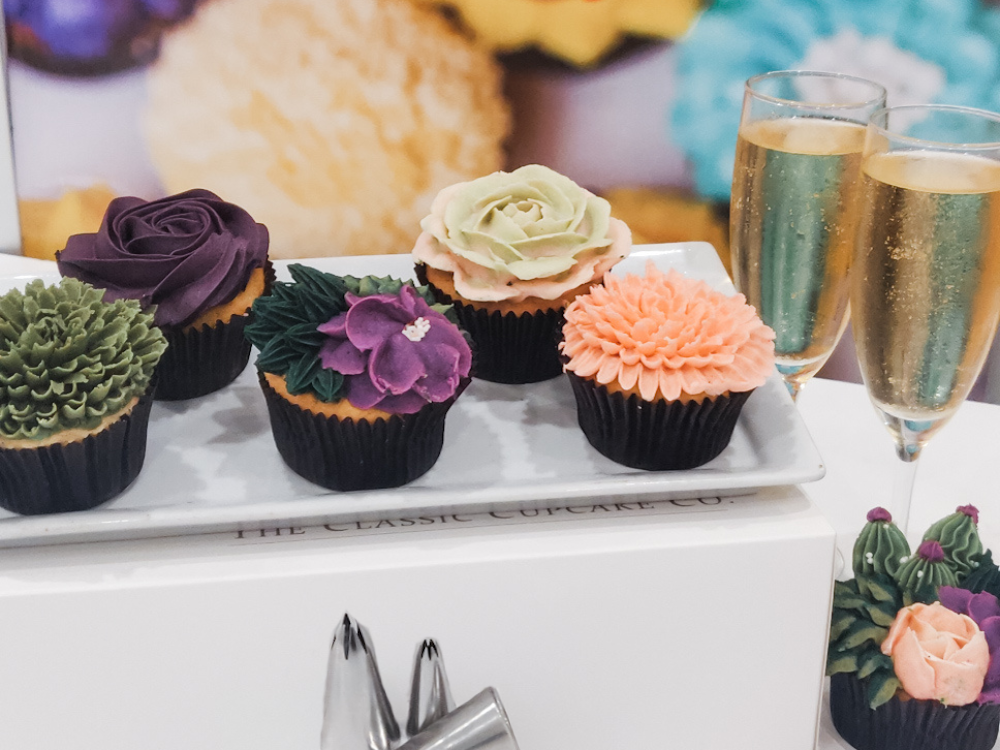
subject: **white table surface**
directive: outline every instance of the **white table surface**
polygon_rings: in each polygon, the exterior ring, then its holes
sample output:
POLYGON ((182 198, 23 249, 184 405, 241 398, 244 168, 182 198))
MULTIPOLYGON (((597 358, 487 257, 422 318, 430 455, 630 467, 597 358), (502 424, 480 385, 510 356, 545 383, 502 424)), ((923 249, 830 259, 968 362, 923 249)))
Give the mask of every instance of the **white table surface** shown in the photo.
MULTIPOLYGON (((800 392, 798 407, 827 465, 826 478, 803 488, 819 507, 837 531, 838 547, 849 565, 851 550, 869 509, 877 505, 889 506, 896 459, 890 436, 879 421, 862 385, 816 378, 800 392)), ((986 547, 1000 548, 1000 493, 996 491, 997 450, 997 427, 1000 422, 1000 406, 968 401, 923 451, 917 473, 908 535, 912 547, 930 524, 962 505, 971 503, 981 510, 979 530, 986 547)), ((817 746, 818 750, 831 750, 850 747, 838 737, 830 722, 828 706, 824 704, 817 746)), ((842 577, 851 577, 849 568, 842 577)))

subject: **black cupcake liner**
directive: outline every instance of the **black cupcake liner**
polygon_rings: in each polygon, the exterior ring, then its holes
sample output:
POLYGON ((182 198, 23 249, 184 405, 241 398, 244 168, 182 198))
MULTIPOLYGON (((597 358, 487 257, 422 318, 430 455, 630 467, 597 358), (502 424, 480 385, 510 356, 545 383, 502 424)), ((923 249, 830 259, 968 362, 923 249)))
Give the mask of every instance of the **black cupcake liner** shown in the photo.
POLYGON ((147 430, 153 399, 152 385, 128 414, 121 417, 103 430, 80 441, 34 448, 0 448, 0 507, 22 515, 35 515, 87 510, 107 501, 124 491, 139 474, 145 458, 147 430))
MULTIPOLYGON (((203 396, 219 390, 231 383, 241 374, 248 364, 251 345, 244 335, 244 330, 249 320, 248 314, 235 315, 226 323, 220 322, 185 331, 180 327, 166 326, 161 328, 169 344, 157 367, 158 386, 155 399, 163 401, 183 400, 203 396)), ((276 277, 269 261, 265 267, 265 295, 276 277)))
POLYGON ((626 397, 622 392, 611 393, 603 386, 567 371, 576 400, 579 425, 591 445, 611 460, 629 467, 647 470, 683 470, 703 465, 720 454, 728 445, 742 409, 752 391, 737 393, 685 403, 664 401, 648 402, 633 394, 626 397))
POLYGON ((527 384, 551 379, 561 374, 562 370, 558 349, 564 320, 563 309, 517 314, 512 312, 502 313, 498 311, 491 312, 471 306, 453 298, 427 281, 425 267, 418 263, 416 274, 421 284, 428 284, 439 302, 453 305, 460 326, 468 332, 473 342, 472 376, 487 381, 509 384, 527 384))
POLYGON ((176 328, 166 327, 162 329, 169 345, 156 369, 159 382, 156 398, 163 401, 183 400, 203 396, 221 389, 236 379, 248 364, 251 346, 242 333, 247 322, 246 316, 235 316, 227 323, 220 323, 186 331, 176 328))
POLYGON ((843 739, 858 750, 991 750, 995 745, 1000 729, 1000 705, 975 703, 964 706, 946 706, 938 701, 922 700, 901 700, 896 696, 877 708, 870 708, 865 681, 859 679, 853 674, 838 674, 831 677, 830 705, 833 724, 843 739))
POLYGON ((258 375, 266 400, 275 444, 285 463, 295 472, 309 481, 332 490, 349 491, 397 487, 412 481, 424 474, 435 464, 442 451, 446 413, 469 381, 465 380, 454 396, 445 402, 429 404, 415 414, 395 415, 390 420, 380 419, 373 421, 333 418, 312 413, 286 400, 269 385, 262 372, 258 375))

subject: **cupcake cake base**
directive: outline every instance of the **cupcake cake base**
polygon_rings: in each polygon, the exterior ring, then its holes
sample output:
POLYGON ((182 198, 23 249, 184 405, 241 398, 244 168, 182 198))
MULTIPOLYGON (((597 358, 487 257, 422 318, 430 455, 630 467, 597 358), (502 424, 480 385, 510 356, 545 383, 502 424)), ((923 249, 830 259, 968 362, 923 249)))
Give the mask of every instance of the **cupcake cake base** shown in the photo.
POLYGON ((525 384, 545 381, 557 377, 563 371, 557 348, 563 324, 563 309, 542 310, 532 313, 523 313, 492 311, 465 304, 429 282, 426 265, 416 264, 416 276, 421 284, 429 285, 434 296, 440 303, 452 305, 460 325, 471 337, 473 344, 472 376, 479 379, 506 384, 525 384))
POLYGON ((97 506, 123 492, 139 474, 145 459, 147 429, 153 398, 151 386, 130 411, 103 430, 80 441, 26 449, 0 448, 0 507, 22 515, 35 515, 86 510, 97 506))
POLYGON ((851 674, 838 674, 831 677, 830 705, 833 723, 840 736, 858 750, 989 750, 994 747, 1000 730, 1000 704, 973 704, 962 706, 947 706, 937 701, 909 699, 903 701, 897 696, 875 709, 870 708, 864 681, 851 674))
MULTIPOLYGON (((158 386, 155 399, 163 401, 184 400, 204 396, 226 387, 240 375, 248 364, 251 345, 244 335, 244 330, 249 320, 249 307, 244 314, 234 315, 228 320, 189 328, 163 327, 163 332, 168 342, 168 347, 157 368, 158 386)), ((267 260, 264 266, 264 295, 269 294, 276 277, 273 265, 267 260)))
POLYGON ((157 400, 165 401, 182 400, 200 397, 222 389, 238 377, 248 364, 251 345, 245 338, 243 333, 247 320, 247 316, 236 316, 230 321, 187 331, 178 329, 164 328, 163 332, 168 342, 168 348, 158 366, 157 373, 160 383, 156 396, 157 400))
POLYGON ((443 447, 445 418, 457 395, 444 402, 429 404, 414 414, 396 415, 387 420, 380 418, 374 421, 332 418, 307 411, 283 398, 269 384, 263 374, 258 375, 267 405, 275 444, 285 463, 295 472, 309 481, 332 490, 347 491, 397 487, 412 481, 426 473, 437 461, 443 447))
POLYGON ((737 393, 685 403, 664 401, 648 402, 633 394, 626 396, 620 392, 610 392, 602 385, 568 372, 576 401, 579 424, 591 445, 611 460, 629 467, 647 470, 684 470, 703 465, 720 454, 728 445, 743 406, 753 391, 737 393))

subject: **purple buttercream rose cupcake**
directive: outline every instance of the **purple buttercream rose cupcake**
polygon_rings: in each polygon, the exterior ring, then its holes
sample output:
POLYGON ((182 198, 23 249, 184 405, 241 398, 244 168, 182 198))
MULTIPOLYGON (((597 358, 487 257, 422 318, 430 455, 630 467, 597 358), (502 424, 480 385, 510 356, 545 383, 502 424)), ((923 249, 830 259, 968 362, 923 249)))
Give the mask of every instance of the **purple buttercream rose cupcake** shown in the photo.
POLYGON ((156 398, 166 400, 194 398, 219 390, 236 378, 248 363, 250 346, 242 334, 252 303, 268 290, 272 274, 267 258, 269 239, 267 228, 257 222, 243 209, 206 190, 194 190, 150 202, 132 196, 111 200, 98 233, 72 235, 57 257, 60 272, 106 290, 105 299, 137 298, 144 307, 155 306, 154 320, 167 337, 169 347, 157 371, 158 382, 156 398))
POLYGON ((449 307, 435 304, 430 289, 391 278, 336 277, 306 266, 293 265, 289 267, 294 283, 277 282, 270 296, 259 299, 253 306, 253 322, 245 328, 247 337, 261 351, 256 364, 267 403, 276 446, 290 469, 317 484, 339 491, 395 487, 416 479, 431 468, 442 452, 446 413, 468 383, 473 354, 449 307))

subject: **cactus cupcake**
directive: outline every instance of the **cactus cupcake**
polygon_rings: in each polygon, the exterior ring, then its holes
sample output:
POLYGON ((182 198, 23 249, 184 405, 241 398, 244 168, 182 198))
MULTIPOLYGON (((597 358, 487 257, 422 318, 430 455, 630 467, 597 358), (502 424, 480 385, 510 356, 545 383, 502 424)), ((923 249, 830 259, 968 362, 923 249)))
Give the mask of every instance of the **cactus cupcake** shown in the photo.
POLYGON ((144 461, 148 420, 152 399, 151 376, 167 344, 161 332, 153 326, 153 313, 141 311, 138 301, 103 302, 104 292, 74 279, 64 279, 58 286, 45 286, 42 281, 30 282, 24 292, 15 289, 0 298, 0 506, 23 515, 89 509, 119 494, 136 478, 144 461))
POLYGON ((256 365, 267 402, 276 446, 289 468, 313 482, 334 490, 374 489, 401 485, 423 475, 436 461, 442 449, 446 413, 468 382, 472 358, 470 347, 445 306, 436 305, 428 289, 390 278, 333 276, 299 264, 288 267, 294 283, 277 282, 271 296, 259 299, 253 306, 253 321, 245 331, 261 352, 256 365))
POLYGON ((1000 604, 994 595, 972 591, 967 584, 987 566, 998 572, 988 553, 984 553, 977 529, 978 511, 972 506, 961 506, 951 515, 932 525, 912 556, 905 539, 884 508, 872 510, 855 546, 853 558, 854 579, 835 585, 827 670, 831 677, 831 716, 838 733, 857 750, 987 750, 994 747, 1000 728, 1000 604))

